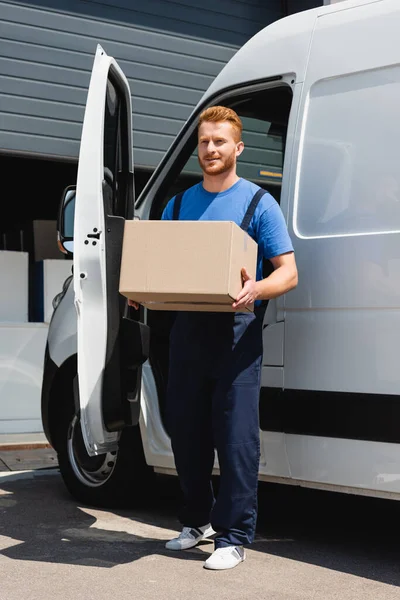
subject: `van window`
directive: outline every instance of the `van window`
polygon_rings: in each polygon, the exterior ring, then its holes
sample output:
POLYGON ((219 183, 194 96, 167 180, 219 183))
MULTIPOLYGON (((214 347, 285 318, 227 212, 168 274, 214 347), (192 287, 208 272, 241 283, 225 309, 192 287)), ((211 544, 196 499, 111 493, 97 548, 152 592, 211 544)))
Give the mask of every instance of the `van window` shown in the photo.
POLYGON ((114 79, 112 71, 110 70, 106 90, 103 147, 103 161, 104 165, 103 186, 103 195, 106 213, 116 215, 125 216, 128 199, 127 194, 127 174, 130 168, 129 161, 129 150, 127 146, 127 136, 121 134, 126 128, 126 101, 123 90, 119 88, 114 79))
MULTIPOLYGON (((287 126, 287 122, 283 125, 263 119, 263 114, 245 117, 240 114, 241 110, 238 106, 235 109, 241 117, 243 128, 242 139, 245 145, 245 150, 238 159, 237 166, 237 172, 239 176, 258 183, 260 185, 276 184, 280 189, 283 169, 284 144, 287 126)), ((197 147, 182 171, 182 175, 197 174, 201 178, 202 174, 197 160, 197 147)))
POLYGON ((107 82, 105 105, 104 130, 104 161, 105 177, 114 183, 117 170, 118 150, 118 140, 120 132, 119 122, 120 98, 116 88, 110 80, 110 77, 107 82))
MULTIPOLYGON (((238 161, 238 175, 256 183, 271 193, 279 202, 282 178, 286 135, 292 98, 292 92, 290 86, 280 86, 264 89, 247 95, 242 92, 228 97, 218 104, 234 109, 242 119, 243 125, 243 138, 245 149, 238 161)), ((153 206, 151 218, 160 218, 162 211, 169 200, 177 193, 186 189, 202 180, 202 175, 197 158, 197 118, 193 123, 193 129, 191 137, 176 163, 181 165, 178 171, 170 174, 169 185, 163 187, 163 193, 159 195, 153 206)))
POLYGON ((295 226, 302 237, 325 237, 345 235, 380 233, 400 230, 400 121, 399 117, 400 81, 400 67, 392 67, 319 82, 312 87, 300 145, 301 160, 294 214, 295 226))

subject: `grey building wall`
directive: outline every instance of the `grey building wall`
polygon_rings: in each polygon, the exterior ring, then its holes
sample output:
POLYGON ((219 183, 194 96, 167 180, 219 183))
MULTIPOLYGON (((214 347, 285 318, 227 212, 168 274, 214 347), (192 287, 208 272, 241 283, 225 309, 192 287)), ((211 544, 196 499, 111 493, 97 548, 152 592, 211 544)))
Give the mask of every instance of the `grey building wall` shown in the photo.
POLYGON ((312 9, 324 5, 324 0, 283 0, 284 4, 283 3, 284 12, 287 14, 291 14, 305 10, 312 9))
POLYGON ((97 43, 118 60, 130 83, 132 93, 135 160, 137 166, 154 167, 159 161, 206 88, 239 47, 264 26, 283 16, 281 0, 163 0, 35 0, 23 2, 18 0, 0 1, 0 151, 30 153, 63 158, 74 158, 78 156, 81 128, 93 57, 97 43))

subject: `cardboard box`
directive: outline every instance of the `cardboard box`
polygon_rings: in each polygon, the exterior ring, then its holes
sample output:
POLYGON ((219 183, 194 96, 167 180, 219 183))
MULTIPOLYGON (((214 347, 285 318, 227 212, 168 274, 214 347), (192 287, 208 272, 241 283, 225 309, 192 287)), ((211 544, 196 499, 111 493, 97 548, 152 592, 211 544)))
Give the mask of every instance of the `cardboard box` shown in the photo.
POLYGON ((1 237, 1 248, 5 250, 14 251, 24 251, 29 253, 31 260, 36 261, 47 259, 57 259, 61 260, 65 257, 59 250, 57 242, 57 224, 56 220, 32 220, 34 221, 25 222, 18 224, 15 229, 5 232, 1 237))
POLYGON ((57 239, 57 220, 35 220, 32 222, 33 234, 34 256, 34 261, 40 261, 46 259, 51 259, 62 260, 64 257, 58 248, 57 239))
MULTIPOLYGON (((225 221, 136 221, 125 221, 119 292, 152 310, 173 310, 219 312, 233 312, 232 304, 242 288, 241 268, 245 267, 251 276, 256 277, 257 245, 251 237, 233 222, 225 221)), ((250 307, 244 311, 252 311, 254 307, 250 307)))

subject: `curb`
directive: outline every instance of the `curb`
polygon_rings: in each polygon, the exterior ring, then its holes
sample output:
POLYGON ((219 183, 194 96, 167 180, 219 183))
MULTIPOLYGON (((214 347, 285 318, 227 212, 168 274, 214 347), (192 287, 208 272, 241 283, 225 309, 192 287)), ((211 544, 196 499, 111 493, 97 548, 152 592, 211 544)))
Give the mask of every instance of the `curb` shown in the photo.
POLYGON ((0 443, 0 452, 5 451, 33 450, 42 449, 52 448, 50 444, 46 442, 15 442, 13 443, 0 443))

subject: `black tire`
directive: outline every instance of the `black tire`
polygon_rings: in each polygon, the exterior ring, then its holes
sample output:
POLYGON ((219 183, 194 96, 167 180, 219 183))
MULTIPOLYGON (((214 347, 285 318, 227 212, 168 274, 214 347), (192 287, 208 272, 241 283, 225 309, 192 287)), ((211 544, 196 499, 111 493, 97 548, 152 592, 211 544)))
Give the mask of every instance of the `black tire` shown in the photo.
POLYGON ((58 404, 62 399, 62 405, 59 409, 57 417, 57 440, 56 446, 60 471, 65 484, 71 495, 80 502, 97 507, 108 508, 133 507, 149 501, 153 492, 155 477, 153 469, 147 466, 144 455, 139 426, 126 428, 122 431, 117 451, 109 454, 96 457, 89 457, 84 446, 79 420, 74 413, 72 399, 72 383, 63 389, 63 398, 58 398, 58 404))

